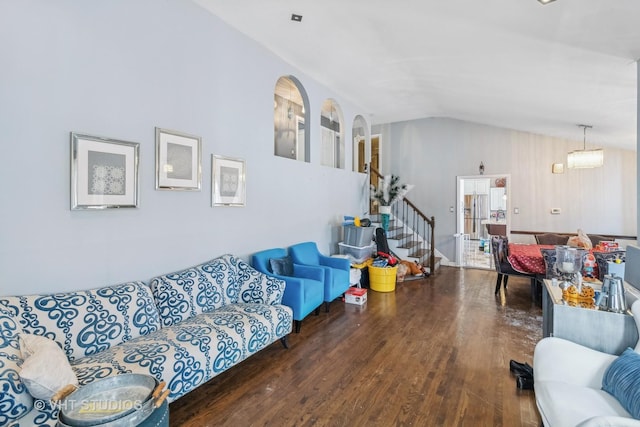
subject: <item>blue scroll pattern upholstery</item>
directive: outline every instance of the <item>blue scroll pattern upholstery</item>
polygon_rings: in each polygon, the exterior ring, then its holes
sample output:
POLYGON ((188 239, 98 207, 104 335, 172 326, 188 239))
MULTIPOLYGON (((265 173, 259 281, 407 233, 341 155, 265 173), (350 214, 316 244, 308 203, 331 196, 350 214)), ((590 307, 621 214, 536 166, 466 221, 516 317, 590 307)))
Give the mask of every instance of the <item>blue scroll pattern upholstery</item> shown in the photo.
POLYGON ((142 282, 132 282, 104 288, 59 294, 0 297, 0 301, 14 314, 24 332, 48 337, 60 344, 70 361, 106 350, 112 346, 159 329, 160 319, 149 288, 142 282))
POLYGON ((15 420, 19 419, 32 410, 33 406, 33 399, 19 377, 20 367, 23 361, 21 355, 18 340, 18 336, 20 329, 12 315, 0 305, 0 425, 4 426, 15 420))
POLYGON ((49 336, 62 347, 68 357, 81 386, 106 377, 131 372, 151 375, 166 382, 170 392, 168 400, 172 402, 217 375, 290 333, 293 319, 291 309, 281 303, 285 282, 260 273, 240 259, 229 254, 197 266, 151 279, 151 288, 142 282, 134 282, 86 291, 41 295, 0 297, 0 426, 15 425, 56 425, 57 409, 50 404, 31 398, 18 375, 22 361, 17 338, 21 332, 49 336))
POLYGON ((229 254, 191 268, 161 276, 152 279, 150 284, 162 321, 162 326, 170 326, 202 313, 210 312, 227 304, 241 302, 250 303, 281 304, 283 292, 283 283, 279 280, 262 274, 240 259, 229 254))

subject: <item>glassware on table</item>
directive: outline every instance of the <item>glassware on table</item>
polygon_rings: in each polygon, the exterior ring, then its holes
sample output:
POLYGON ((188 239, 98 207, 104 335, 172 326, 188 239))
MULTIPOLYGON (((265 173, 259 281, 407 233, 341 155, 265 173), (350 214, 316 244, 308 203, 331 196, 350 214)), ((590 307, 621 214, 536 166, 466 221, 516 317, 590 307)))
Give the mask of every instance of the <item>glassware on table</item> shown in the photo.
POLYGON ((560 273, 560 277, 561 281, 560 286, 562 288, 575 284, 578 288, 578 292, 580 292, 581 283, 582 253, 577 248, 564 245, 560 246, 556 246, 556 268, 560 273))

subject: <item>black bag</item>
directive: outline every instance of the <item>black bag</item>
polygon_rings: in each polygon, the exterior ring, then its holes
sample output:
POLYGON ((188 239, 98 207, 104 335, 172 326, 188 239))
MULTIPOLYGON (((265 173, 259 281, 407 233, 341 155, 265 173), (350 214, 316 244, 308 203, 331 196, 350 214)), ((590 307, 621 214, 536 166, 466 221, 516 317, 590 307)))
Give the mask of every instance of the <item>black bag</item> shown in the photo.
POLYGON ((386 236, 386 234, 383 228, 378 227, 375 232, 375 239, 377 247, 377 252, 379 253, 390 254, 390 250, 388 244, 386 236))

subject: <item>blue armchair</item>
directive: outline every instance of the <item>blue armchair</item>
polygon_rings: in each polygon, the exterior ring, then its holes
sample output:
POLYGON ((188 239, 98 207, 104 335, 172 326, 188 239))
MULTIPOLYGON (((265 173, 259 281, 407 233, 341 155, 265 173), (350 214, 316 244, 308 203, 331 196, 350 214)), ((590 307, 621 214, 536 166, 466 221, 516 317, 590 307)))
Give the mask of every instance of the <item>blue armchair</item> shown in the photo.
POLYGON ((300 332, 301 324, 302 320, 311 312, 315 310, 318 315, 320 305, 322 305, 324 296, 324 271, 301 265, 293 264, 291 272, 279 271, 274 272, 271 266, 271 260, 278 261, 284 260, 288 255, 286 250, 281 248, 276 248, 255 253, 252 257, 252 266, 257 270, 268 275, 284 280, 286 283, 282 303, 292 308, 293 312, 294 328, 296 333, 300 332), (291 275, 279 274, 279 273, 288 273, 291 275))
POLYGON ((331 302, 332 301, 347 291, 350 286, 350 263, 348 259, 325 256, 319 253, 315 242, 304 242, 289 247, 289 253, 293 259, 294 263, 313 267, 324 270, 324 300, 327 313, 331 302))

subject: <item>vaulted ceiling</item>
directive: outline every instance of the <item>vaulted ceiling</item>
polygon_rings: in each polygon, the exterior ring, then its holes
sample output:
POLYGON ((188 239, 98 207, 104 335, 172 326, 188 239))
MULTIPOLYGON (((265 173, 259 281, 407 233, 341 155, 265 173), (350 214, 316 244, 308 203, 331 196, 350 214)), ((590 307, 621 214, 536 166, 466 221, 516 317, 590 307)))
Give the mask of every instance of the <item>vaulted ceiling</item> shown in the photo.
POLYGON ((614 146, 636 150, 637 88, 636 60, 640 57, 640 0, 559 0, 543 6, 536 0, 367 0, 193 0, 309 76, 334 90, 338 101, 343 97, 363 108, 362 114, 373 124, 385 123, 429 117, 447 117, 579 141, 583 140, 583 130, 575 125, 586 124, 594 127, 587 132, 587 145, 614 146), (291 21, 291 14, 303 15, 301 22, 291 21))

